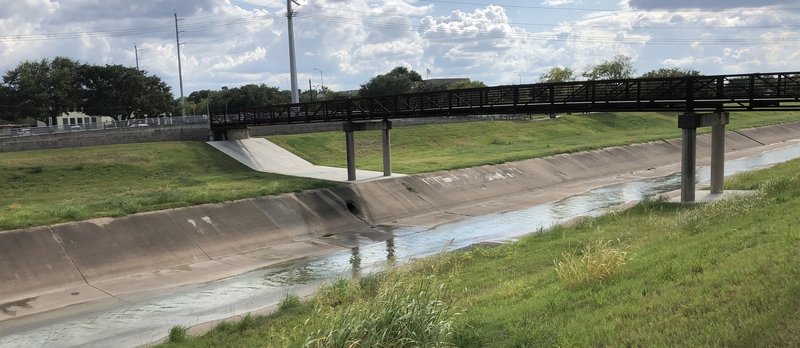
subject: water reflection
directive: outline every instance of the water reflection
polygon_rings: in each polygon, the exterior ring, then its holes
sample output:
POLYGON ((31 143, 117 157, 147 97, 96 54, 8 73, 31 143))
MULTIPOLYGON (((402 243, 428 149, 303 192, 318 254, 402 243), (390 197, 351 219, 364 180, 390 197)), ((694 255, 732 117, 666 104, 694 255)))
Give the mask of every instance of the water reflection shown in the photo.
POLYGON ((351 249, 351 256, 349 262, 351 266, 351 276, 354 278, 360 278, 361 274, 361 257, 359 253, 359 247, 355 247, 351 249))
POLYGON ((395 247, 394 242, 394 238, 392 238, 385 241, 386 247, 386 255, 387 265, 388 267, 392 267, 396 266, 395 247))

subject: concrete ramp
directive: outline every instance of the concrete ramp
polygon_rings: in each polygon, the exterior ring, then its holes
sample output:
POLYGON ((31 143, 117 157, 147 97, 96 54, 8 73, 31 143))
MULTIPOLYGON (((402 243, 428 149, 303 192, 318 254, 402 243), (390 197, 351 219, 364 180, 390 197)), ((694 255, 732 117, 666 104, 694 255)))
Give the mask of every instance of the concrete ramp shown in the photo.
MULTIPOLYGON (((320 179, 343 182, 347 181, 347 168, 342 168, 313 165, 313 164, 263 138, 250 138, 239 140, 217 141, 208 142, 208 144, 249 167, 254 170, 258 171, 285 175, 320 179)), ((358 181, 366 181, 383 178, 383 172, 358 170, 356 174, 358 181)), ((399 173, 392 176, 404 176, 399 173)))

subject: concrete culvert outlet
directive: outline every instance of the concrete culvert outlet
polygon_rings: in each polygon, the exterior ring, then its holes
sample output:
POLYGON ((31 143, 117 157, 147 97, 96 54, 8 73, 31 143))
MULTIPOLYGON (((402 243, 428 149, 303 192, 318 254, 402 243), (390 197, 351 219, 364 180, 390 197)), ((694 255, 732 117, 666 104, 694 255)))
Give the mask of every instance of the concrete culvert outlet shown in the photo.
POLYGON ((350 213, 356 216, 359 216, 360 214, 360 210, 358 206, 355 202, 349 200, 345 202, 346 204, 347 209, 351 212, 350 213))

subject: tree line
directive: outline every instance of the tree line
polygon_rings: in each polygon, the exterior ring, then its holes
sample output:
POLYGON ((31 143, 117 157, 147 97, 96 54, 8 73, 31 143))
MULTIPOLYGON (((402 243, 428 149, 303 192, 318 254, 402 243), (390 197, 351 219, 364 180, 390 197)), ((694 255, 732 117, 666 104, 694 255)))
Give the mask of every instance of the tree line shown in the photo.
POLYGON ((26 61, 4 74, 0 90, 0 117, 13 121, 19 121, 29 117, 55 125, 56 117, 66 112, 81 111, 89 115, 111 116, 117 119, 122 118, 169 115, 175 110, 175 102, 170 87, 157 76, 148 75, 145 71, 120 65, 107 65, 103 66, 84 64, 65 57, 57 57, 51 60, 26 61))
MULTIPOLYGON (((599 64, 588 67, 579 77, 573 69, 562 67, 553 67, 540 77, 540 82, 563 82, 574 81, 581 77, 590 80, 598 80, 621 79, 633 78, 634 71, 632 58, 622 55, 618 55, 612 59, 605 61, 599 64)), ((695 76, 701 75, 698 71, 691 69, 683 69, 676 67, 670 68, 662 68, 649 71, 641 75, 642 78, 657 78, 672 77, 695 76)))

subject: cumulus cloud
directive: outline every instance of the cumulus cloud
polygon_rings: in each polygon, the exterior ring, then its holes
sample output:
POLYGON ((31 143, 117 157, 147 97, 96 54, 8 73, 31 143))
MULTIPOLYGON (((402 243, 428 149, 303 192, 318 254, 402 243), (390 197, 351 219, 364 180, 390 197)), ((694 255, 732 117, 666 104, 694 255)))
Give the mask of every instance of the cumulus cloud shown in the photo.
MULTIPOLYGON (((597 7, 609 10, 565 11, 546 8, 527 9, 523 6, 476 5, 435 3, 412 0, 303 0, 294 19, 299 79, 317 85, 322 70, 326 86, 336 89, 350 89, 400 65, 433 77, 467 77, 494 84, 533 82, 553 65, 580 71, 620 54, 632 57, 639 72, 670 66, 693 68, 705 73, 800 70, 800 53, 796 48, 800 35, 795 24, 800 22, 800 12, 775 10, 791 5, 793 1, 767 0, 751 6, 741 0, 709 1, 600 0, 590 3, 571 0, 539 0, 544 6, 597 7), (723 3, 726 11, 710 10, 723 3)), ((182 69, 186 92, 252 83, 264 83, 289 89, 287 26, 284 1, 264 0, 191 1, 143 0, 138 1, 54 0, 10 0, 0 11, 0 71, 11 69, 24 60, 35 60, 62 55, 87 63, 134 65, 134 47, 136 43, 141 67, 162 77, 177 93, 178 77, 173 8, 180 16, 182 69)))

